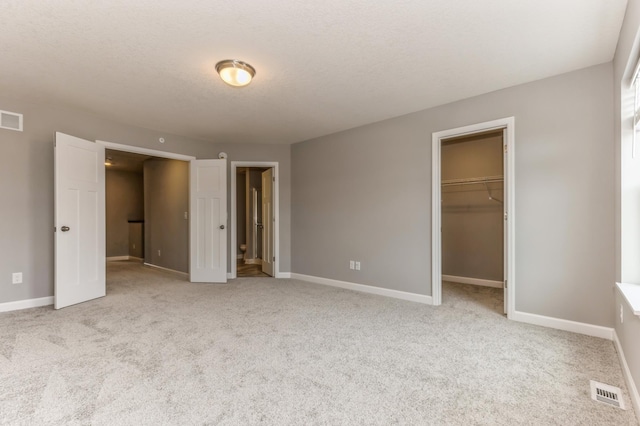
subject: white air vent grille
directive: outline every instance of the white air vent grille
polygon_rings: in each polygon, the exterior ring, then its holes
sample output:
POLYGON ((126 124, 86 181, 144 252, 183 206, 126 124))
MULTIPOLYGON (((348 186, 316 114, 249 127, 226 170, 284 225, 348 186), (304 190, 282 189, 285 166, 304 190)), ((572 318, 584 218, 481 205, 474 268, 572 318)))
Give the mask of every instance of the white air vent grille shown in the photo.
POLYGON ((593 400, 608 404, 620 408, 625 409, 625 407, 620 388, 615 387, 591 380, 590 382, 591 390, 591 397, 593 400))
POLYGON ((0 128, 19 131, 23 131, 23 115, 21 114, 5 111, 0 111, 0 128))

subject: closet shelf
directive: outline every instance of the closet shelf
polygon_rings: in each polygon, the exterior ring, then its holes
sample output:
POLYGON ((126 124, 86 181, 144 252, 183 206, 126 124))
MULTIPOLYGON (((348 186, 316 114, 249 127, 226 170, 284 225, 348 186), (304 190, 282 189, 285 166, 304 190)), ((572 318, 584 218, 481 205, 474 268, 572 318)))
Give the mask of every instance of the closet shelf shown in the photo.
POLYGON ((469 178, 457 179, 449 179, 441 181, 441 186, 445 187, 446 186, 463 185, 482 184, 499 182, 503 182, 504 178, 501 174, 498 176, 489 176, 469 178))

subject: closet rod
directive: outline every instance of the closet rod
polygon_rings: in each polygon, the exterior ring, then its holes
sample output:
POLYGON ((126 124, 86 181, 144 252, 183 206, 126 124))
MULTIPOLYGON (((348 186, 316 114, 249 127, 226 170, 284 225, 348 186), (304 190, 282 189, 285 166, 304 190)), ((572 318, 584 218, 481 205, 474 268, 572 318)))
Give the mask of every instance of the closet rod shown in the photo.
POLYGON ((465 185, 480 184, 490 183, 503 182, 504 178, 503 176, 485 176, 487 177, 482 177, 459 179, 450 179, 441 181, 441 186, 465 185))

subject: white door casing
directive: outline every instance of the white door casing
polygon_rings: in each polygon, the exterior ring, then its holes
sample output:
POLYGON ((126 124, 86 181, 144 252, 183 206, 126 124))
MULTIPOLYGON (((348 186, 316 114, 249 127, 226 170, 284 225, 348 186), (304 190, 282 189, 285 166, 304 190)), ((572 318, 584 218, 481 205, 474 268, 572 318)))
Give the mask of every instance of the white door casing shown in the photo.
POLYGON ((104 296, 106 292, 105 250, 105 170, 104 163, 105 151, 104 147, 93 142, 57 132, 54 158, 55 224, 55 265, 54 308, 58 309, 104 296))
POLYGON ((501 129, 503 130, 505 152, 504 157, 504 205, 505 223, 504 266, 505 274, 504 278, 507 289, 504 294, 507 317, 511 320, 515 314, 515 291, 516 287, 515 272, 515 177, 515 120, 513 116, 505 118, 432 133, 432 216, 431 239, 431 280, 432 302, 436 306, 442 304, 442 268, 441 221, 441 141, 448 138, 501 129))
POLYGON ((227 279, 227 201, 226 184, 227 176, 225 158, 215 160, 191 160, 190 165, 190 278, 190 282, 215 282, 224 283, 227 279))
POLYGON ((274 227, 273 200, 273 169, 268 169, 262 173, 262 222, 263 226, 262 249, 262 271, 270 276, 274 276, 274 254, 273 250, 274 244, 274 235, 273 231, 274 227))
MULTIPOLYGON (((509 291, 508 284, 508 271, 509 241, 508 235, 509 231, 508 222, 508 209, 509 203, 508 196, 508 192, 505 184, 503 184, 503 233, 503 290, 504 288, 503 296, 504 314, 508 314, 509 297, 508 296, 509 291)), ((506 127, 503 131, 503 137, 502 141, 503 145, 503 168, 504 182, 507 182, 508 176, 507 139, 508 138, 506 127)))

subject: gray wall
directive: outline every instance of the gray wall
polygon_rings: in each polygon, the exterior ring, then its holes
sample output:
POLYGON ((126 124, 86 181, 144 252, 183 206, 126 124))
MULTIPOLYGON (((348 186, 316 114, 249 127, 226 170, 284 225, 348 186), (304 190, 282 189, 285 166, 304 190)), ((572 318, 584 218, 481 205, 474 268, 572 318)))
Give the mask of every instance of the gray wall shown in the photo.
POLYGON ((247 144, 238 146, 228 143, 199 141, 165 133, 121 124, 85 111, 60 105, 38 104, 24 102, 19 99, 0 97, 0 109, 24 114, 25 132, 19 132, 0 129, 0 195, 4 201, 0 206, 0 231, 4 237, 0 241, 0 303, 51 296, 53 295, 54 268, 53 237, 54 216, 53 209, 54 196, 53 185, 53 151, 54 133, 58 131, 90 140, 103 140, 169 152, 191 155, 200 158, 218 158, 218 152, 225 151, 229 154, 229 161, 278 161, 280 166, 280 258, 282 271, 290 271, 290 163, 290 145, 247 144), (24 272, 24 283, 20 285, 11 285, 11 272, 24 272), (163 145, 157 140, 163 136, 166 141, 163 145))
POLYGON ((613 296, 610 283, 614 274, 613 118, 612 64, 608 63, 476 97, 293 145, 292 154, 293 272, 427 295, 431 294, 430 239, 431 136, 434 132, 515 115, 516 269, 515 308, 520 311, 606 326, 613 326, 613 296), (352 271, 347 267, 350 259, 362 261, 362 271, 352 271))
POLYGON ((149 159, 144 162, 144 183, 145 227, 144 235, 145 245, 145 262, 177 271, 189 273, 189 222, 185 215, 189 210, 189 163, 184 161, 161 159, 149 159))
MULTIPOLYGON (((638 35, 640 27, 640 0, 629 0, 614 60, 615 125, 616 207, 616 280, 640 285, 640 270, 638 258, 640 251, 640 167, 640 158, 631 158, 632 125, 633 109, 633 92, 630 87, 629 82, 636 62, 640 56, 640 40, 638 35)), ((640 318, 631 314, 629 306, 617 293, 614 307, 615 329, 637 389, 640 385, 640 318), (624 311, 624 323, 620 322, 619 314, 621 307, 624 311)))
MULTIPOLYGON (((442 271, 444 275, 502 281, 504 264, 503 259, 503 205, 489 199, 488 193, 484 185, 447 186, 442 188, 442 271)), ((501 134, 497 136, 486 135, 443 143, 441 153, 441 180, 503 175, 503 143, 501 134)), ((488 183, 487 187, 491 190, 492 197, 503 201, 503 183, 488 183)))
POLYGON ((140 173, 112 170, 107 169, 105 175, 106 185, 106 257, 130 255, 129 238, 129 220, 144 220, 143 179, 140 173))
POLYGON ((144 222, 133 222, 129 224, 129 256, 139 259, 144 260, 144 222))

